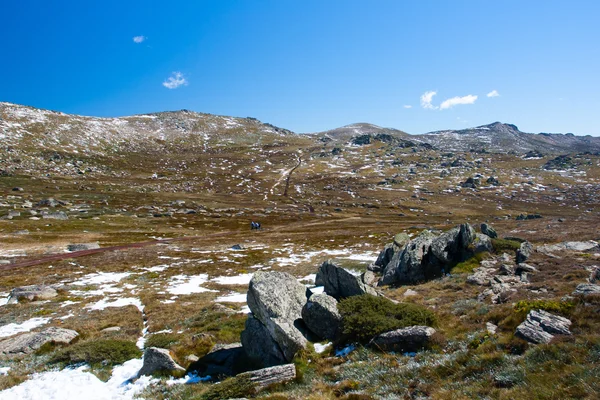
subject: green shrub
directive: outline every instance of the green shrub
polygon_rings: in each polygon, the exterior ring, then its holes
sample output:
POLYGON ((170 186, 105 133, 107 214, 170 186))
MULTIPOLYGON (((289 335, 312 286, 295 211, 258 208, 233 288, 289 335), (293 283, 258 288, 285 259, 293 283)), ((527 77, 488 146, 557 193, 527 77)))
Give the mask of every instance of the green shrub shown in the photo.
POLYGON ((523 300, 516 303, 514 307, 515 312, 527 314, 532 310, 538 310, 540 309, 548 312, 561 314, 564 315, 569 315, 570 311, 574 308, 575 304, 570 302, 559 301, 553 300, 523 300))
POLYGON ((478 253, 466 260, 457 264, 451 269, 451 273, 472 273, 474 269, 480 266, 481 261, 489 257, 489 252, 481 252, 483 253, 478 253))
POLYGON ((105 366, 121 364, 131 359, 140 357, 142 353, 137 347, 134 342, 123 340, 97 340, 77 343, 60 351, 50 359, 50 363, 64 363, 67 365, 86 363, 92 365, 101 365, 105 366))
POLYGON ((168 349, 179 342, 181 338, 181 335, 174 334, 168 333, 163 333, 159 334, 153 334, 148 337, 144 345, 145 348, 154 347, 168 349))
POLYGON ((200 396, 199 399, 204 400, 216 400, 238 398, 251 397, 256 394, 256 389, 254 384, 247 375, 241 375, 239 376, 227 379, 217 384, 212 385, 209 389, 200 396))
POLYGON ((347 337, 347 341, 354 341, 365 342, 377 335, 389 331, 415 325, 421 325, 432 326, 436 324, 436 317, 434 313, 426 308, 418 305, 405 303, 397 304, 383 297, 378 297, 365 294, 365 295, 349 297, 343 300, 338 304, 338 308, 342 316, 343 332, 347 337))
POLYGON ((494 248, 495 252, 506 251, 514 251, 516 252, 520 247, 521 243, 515 240, 511 240, 501 239, 495 238, 497 239, 491 239, 493 248, 494 248))

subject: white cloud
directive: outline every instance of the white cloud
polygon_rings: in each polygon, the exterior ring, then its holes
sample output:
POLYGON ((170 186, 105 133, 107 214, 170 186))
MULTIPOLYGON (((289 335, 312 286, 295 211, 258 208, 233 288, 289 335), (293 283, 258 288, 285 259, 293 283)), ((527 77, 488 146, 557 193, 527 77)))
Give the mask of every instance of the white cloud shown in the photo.
POLYGON ((478 96, 474 95, 466 95, 468 96, 458 97, 454 97, 446 100, 442 102, 439 108, 442 110, 451 108, 457 105, 473 104, 477 100, 478 96))
POLYGON ((169 89, 175 89, 183 85, 187 85, 189 83, 188 82, 185 78, 181 72, 173 72, 171 76, 165 81, 161 84, 165 87, 169 89))
POLYGON ((133 42, 135 42, 137 44, 144 42, 147 38, 145 36, 141 35, 139 36, 137 36, 133 37, 133 42))
POLYGON ((404 105, 403 108, 407 109, 411 109, 412 107, 412 105, 404 105))
POLYGON ((420 97, 421 106, 426 109, 437 109, 438 107, 432 105, 432 98, 438 93, 435 91, 427 91, 420 97))
POLYGON ((492 98, 492 97, 496 97, 500 96, 500 95, 497 90, 493 90, 487 94, 487 97, 492 98))

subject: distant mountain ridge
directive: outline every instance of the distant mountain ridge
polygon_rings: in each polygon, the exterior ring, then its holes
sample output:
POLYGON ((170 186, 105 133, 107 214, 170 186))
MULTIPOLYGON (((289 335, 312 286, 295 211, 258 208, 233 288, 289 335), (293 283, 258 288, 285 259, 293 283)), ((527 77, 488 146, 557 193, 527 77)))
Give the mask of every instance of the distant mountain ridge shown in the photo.
POLYGON ((304 146, 315 145, 321 142, 332 142, 341 145, 367 145, 378 141, 403 147, 417 145, 432 147, 441 151, 468 151, 511 152, 524 153, 533 149, 547 153, 600 152, 600 137, 545 133, 533 134, 520 131, 517 126, 500 122, 459 130, 445 130, 416 135, 412 135, 398 129, 382 127, 367 123, 356 123, 322 132, 299 135, 289 130, 261 122, 254 118, 242 118, 199 113, 186 110, 153 113, 123 117, 103 118, 73 115, 3 102, 0 106, 0 145, 23 149, 77 151, 97 153, 118 149, 156 148, 168 144, 177 144, 178 148, 192 149, 196 148, 207 149, 230 145, 271 145, 276 141, 295 142, 304 146))

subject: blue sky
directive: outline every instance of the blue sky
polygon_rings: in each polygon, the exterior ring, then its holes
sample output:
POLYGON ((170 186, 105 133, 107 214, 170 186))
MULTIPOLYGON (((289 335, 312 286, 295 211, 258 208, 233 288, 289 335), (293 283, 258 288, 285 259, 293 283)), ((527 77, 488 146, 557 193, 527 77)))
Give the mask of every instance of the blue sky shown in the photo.
POLYGON ((600 136, 600 23, 600 1, 507 0, 499 1, 368 0, 176 1, 53 1, 26 0, 4 2, 0 19, 0 100, 78 114, 101 116, 116 116, 179 109, 245 117, 250 116, 299 132, 321 131, 356 122, 367 122, 419 133, 441 129, 470 127, 497 121, 512 123, 529 132, 568 132, 600 136))

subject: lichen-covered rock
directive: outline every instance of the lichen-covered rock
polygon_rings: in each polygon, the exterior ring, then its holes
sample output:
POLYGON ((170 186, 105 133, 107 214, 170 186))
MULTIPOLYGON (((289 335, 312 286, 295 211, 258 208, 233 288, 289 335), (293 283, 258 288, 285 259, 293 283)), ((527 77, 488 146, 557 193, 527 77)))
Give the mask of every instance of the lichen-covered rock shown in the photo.
POLYGON ((51 327, 39 332, 29 332, 0 341, 0 353, 9 356, 15 356, 33 353, 47 343, 64 344, 70 344, 79 334, 73 330, 55 327, 51 327))
POLYGON ((317 280, 320 280, 323 284, 325 293, 337 299, 349 297, 358 295, 367 294, 377 295, 376 291, 371 287, 363 282, 360 276, 356 276, 344 269, 334 264, 331 260, 327 260, 320 267, 317 274, 317 280))
POLYGON ((543 310, 531 310, 525 321, 516 328, 516 335, 532 343, 540 344, 541 343, 548 343, 551 341, 555 334, 571 335, 569 328, 572 322, 566 318, 549 313, 543 310))
POLYGON ((309 299, 302 310, 302 318, 309 329, 318 336, 323 339, 334 340, 338 338, 340 334, 342 319, 337 307, 337 300, 326 294, 315 294, 309 299))
POLYGON ((144 350, 143 363, 142 367, 138 373, 138 377, 145 375, 151 375, 155 373, 166 373, 175 375, 184 373, 185 369, 176 363, 173 359, 168 349, 164 349, 151 347, 144 350))
POLYGON ((411 326, 409 327, 383 333, 375 337, 369 342, 369 346, 385 351, 406 352, 411 352, 420 350, 426 347, 436 330, 433 328, 425 326, 411 326))
POLYGON ((424 231, 406 245, 402 251, 396 253, 392 259, 385 268, 378 284, 380 286, 398 283, 415 283, 425 279, 425 269, 429 262, 429 253, 431 245, 435 235, 429 231, 424 231))
POLYGON ((583 296, 589 295, 600 294, 600 285, 596 284, 586 283, 580 283, 576 288, 573 294, 578 295, 585 295, 583 296))
POLYGON ((40 300, 48 300, 57 296, 57 290, 49 286, 41 285, 31 285, 29 286, 17 287, 12 290, 9 295, 8 303, 11 304, 19 302, 23 300, 33 301, 40 300))

